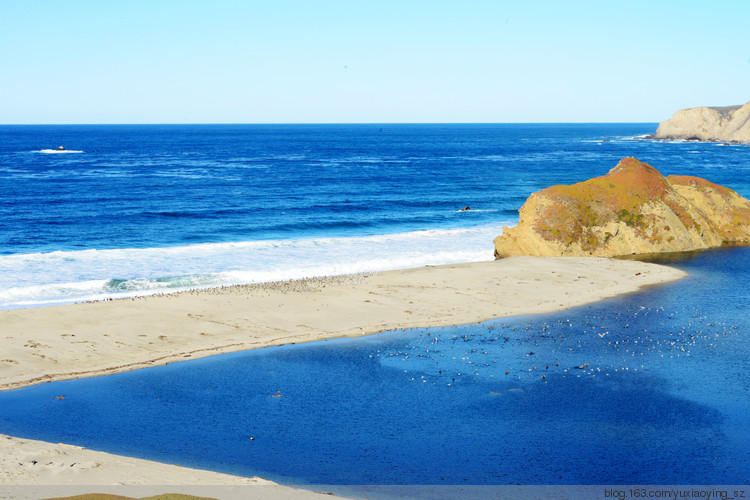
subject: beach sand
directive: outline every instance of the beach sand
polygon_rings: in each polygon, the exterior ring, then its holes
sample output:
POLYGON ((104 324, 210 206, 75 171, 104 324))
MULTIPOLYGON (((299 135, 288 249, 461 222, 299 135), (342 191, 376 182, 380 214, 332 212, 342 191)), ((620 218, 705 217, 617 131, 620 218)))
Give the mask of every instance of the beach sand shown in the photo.
POLYGON ((333 497, 326 494, 283 486, 257 477, 247 478, 207 471, 181 467, 177 464, 166 464, 103 453, 65 444, 55 444, 0 435, 0 498, 31 499, 62 497, 92 493, 106 493, 138 498, 173 493, 227 499, 269 498, 320 499, 333 497))
MULTIPOLYGON (((554 258, 514 257, 498 261, 438 266, 377 273, 192 291, 175 294, 43 308, 0 311, 0 389, 6 390, 49 381, 101 375, 227 352, 347 336, 359 336, 392 329, 466 324, 506 316, 546 312, 565 309, 684 277, 684 272, 667 267, 635 261, 592 258, 554 258)), ((247 479, 153 463, 64 446, 0 436, 0 485, 74 484, 83 485, 139 484, 184 485, 268 483, 258 478, 247 479), (69 462, 93 464, 97 466, 69 466, 69 462)))

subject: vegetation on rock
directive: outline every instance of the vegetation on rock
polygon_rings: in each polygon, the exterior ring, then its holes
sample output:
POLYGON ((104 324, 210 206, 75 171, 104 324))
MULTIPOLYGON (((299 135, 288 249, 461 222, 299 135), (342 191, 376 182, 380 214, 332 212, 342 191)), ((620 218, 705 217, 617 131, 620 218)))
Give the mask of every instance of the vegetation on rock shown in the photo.
POLYGON ((729 189, 699 178, 686 176, 664 176, 653 167, 634 158, 625 158, 606 175, 571 185, 552 186, 530 196, 521 209, 519 224, 514 228, 504 228, 504 233, 495 240, 497 258, 513 255, 539 255, 544 256, 579 255, 612 256, 630 254, 681 251, 718 246, 727 242, 750 242, 750 202, 729 189))

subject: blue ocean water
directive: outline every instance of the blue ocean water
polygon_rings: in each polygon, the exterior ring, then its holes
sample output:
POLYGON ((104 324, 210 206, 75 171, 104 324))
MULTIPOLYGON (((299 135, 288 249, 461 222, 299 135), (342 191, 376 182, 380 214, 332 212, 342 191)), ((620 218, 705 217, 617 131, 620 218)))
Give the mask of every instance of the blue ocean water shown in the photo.
POLYGON ((436 125, 328 125, 0 126, 0 308, 16 308, 172 291, 189 287, 213 286, 492 259, 492 239, 507 225, 516 224, 518 208, 530 193, 552 184, 571 183, 608 172, 622 157, 634 156, 667 173, 700 175, 750 196, 750 148, 712 144, 644 141, 637 137, 653 132, 657 124, 436 125), (68 152, 55 152, 62 144, 68 152))
POLYGON ((357 485, 378 484, 750 484, 750 376, 748 372, 750 318, 747 313, 750 285, 750 247, 735 247, 684 255, 664 262, 687 270, 691 276, 681 281, 562 312, 497 320, 480 324, 387 332, 367 337, 282 346, 223 355, 103 377, 44 384, 0 393, 0 433, 85 446, 93 449, 243 475, 258 475, 285 483, 357 485))

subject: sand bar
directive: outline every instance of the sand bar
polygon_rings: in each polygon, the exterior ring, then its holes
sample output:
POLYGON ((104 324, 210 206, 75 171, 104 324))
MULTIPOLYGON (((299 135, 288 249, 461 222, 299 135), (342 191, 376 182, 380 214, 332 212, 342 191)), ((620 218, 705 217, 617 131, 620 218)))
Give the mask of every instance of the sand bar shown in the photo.
MULTIPOLYGON (((391 329, 466 324, 506 316, 556 311, 636 290, 640 288, 679 279, 685 275, 682 271, 649 263, 595 258, 560 258, 514 257, 498 261, 438 266, 370 274, 193 291, 169 295, 42 308, 0 311, 0 388, 5 390, 49 381, 108 374, 226 352, 346 336, 359 336, 391 329)), ((0 484, 49 484, 40 469, 29 465, 34 454, 72 453, 70 448, 0 436, 2 455, 13 459, 1 461, 0 484)), ((55 484, 111 484, 124 481, 128 484, 149 484, 156 477, 164 485, 169 473, 163 471, 153 474, 153 462, 138 461, 128 479, 119 479, 108 472, 106 453, 92 460, 101 465, 73 473, 74 466, 54 475, 55 484)), ((203 474, 190 475, 190 484, 207 484, 203 474)), ((181 484, 185 476, 176 476, 172 484, 181 484)), ((226 485, 226 476, 212 480, 226 485)), ((113 461, 133 460, 109 455, 113 461)))
POLYGON ((672 268, 639 262, 588 258, 549 258, 515 257, 498 261, 428 267, 366 275, 356 275, 203 290, 168 295, 50 307, 0 311, 0 389, 5 390, 43 382, 107 374, 225 352, 348 336, 355 336, 393 329, 464 324, 500 317, 558 310, 637 290, 641 287, 677 279, 685 274, 672 268))

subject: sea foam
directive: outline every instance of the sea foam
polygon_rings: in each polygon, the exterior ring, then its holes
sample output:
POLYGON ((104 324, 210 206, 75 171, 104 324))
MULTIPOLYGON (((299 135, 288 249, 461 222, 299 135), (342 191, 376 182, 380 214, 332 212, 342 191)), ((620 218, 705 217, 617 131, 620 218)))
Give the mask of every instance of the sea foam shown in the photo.
POLYGON ((468 228, 430 230, 366 236, 292 239, 200 244, 160 248, 96 249, 5 255, 0 257, 0 308, 5 309, 149 295, 190 289, 297 279, 308 277, 370 272, 463 262, 487 261, 493 258, 492 239, 502 232, 499 223, 468 228))

